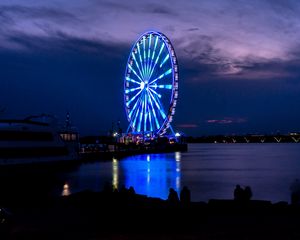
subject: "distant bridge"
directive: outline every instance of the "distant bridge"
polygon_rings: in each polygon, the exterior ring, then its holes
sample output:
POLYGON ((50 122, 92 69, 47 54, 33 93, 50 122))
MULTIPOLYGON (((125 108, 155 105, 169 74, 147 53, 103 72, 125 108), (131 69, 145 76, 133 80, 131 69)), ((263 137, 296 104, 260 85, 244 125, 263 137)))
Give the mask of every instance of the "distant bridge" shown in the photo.
POLYGON ((300 143, 300 133, 289 133, 291 134, 283 135, 248 135, 240 135, 238 136, 234 135, 230 136, 222 135, 211 136, 193 137, 187 137, 187 142, 192 143, 300 143))

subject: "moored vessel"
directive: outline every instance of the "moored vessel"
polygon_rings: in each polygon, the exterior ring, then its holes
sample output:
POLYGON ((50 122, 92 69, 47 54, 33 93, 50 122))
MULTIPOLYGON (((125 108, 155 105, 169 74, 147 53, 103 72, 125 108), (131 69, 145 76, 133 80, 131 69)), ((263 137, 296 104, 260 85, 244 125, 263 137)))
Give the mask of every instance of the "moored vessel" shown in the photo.
POLYGON ((24 119, 4 119, 0 120, 0 166, 7 165, 17 165, 37 163, 53 162, 78 160, 79 140, 79 135, 77 129, 70 124, 70 118, 68 113, 66 122, 63 126, 58 123, 57 119, 53 116, 45 114, 35 116, 30 116, 24 119))

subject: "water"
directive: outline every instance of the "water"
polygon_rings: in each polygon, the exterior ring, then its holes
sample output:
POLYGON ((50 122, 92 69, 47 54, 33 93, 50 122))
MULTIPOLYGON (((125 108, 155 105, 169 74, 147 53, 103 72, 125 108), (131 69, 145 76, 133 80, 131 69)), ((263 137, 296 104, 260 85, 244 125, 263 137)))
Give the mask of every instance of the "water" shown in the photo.
POLYGON ((300 144, 287 144, 190 144, 188 153, 179 153, 153 154, 133 156, 120 160, 115 159, 110 162, 98 162, 83 164, 74 171, 65 173, 63 177, 70 187, 70 191, 74 192, 86 189, 101 190, 107 182, 119 187, 124 184, 126 187, 133 186, 137 193, 153 197, 158 197, 163 199, 167 199, 169 187, 172 187, 179 192, 181 188, 185 185, 189 187, 191 191, 193 201, 207 201, 212 198, 221 199, 229 199, 233 198, 233 190, 236 184, 243 186, 251 186, 253 193, 253 199, 271 200, 272 202, 285 201, 290 201, 290 194, 289 187, 292 181, 296 178, 300 178, 300 144))
MULTIPOLYGON (((253 193, 253 199, 269 200, 273 202, 286 201, 290 202, 290 194, 289 187, 294 178, 300 178, 300 145, 290 143, 284 144, 189 144, 189 152, 183 153, 178 152, 174 153, 139 155, 128 157, 121 160, 113 159, 113 161, 86 163, 73 168, 46 175, 41 173, 36 177, 31 173, 31 179, 36 178, 44 191, 56 195, 72 193, 87 189, 101 191, 107 182, 121 188, 123 184, 127 187, 133 186, 138 194, 167 199, 169 188, 172 187, 179 192, 185 184, 190 188, 193 201, 207 201, 211 199, 232 199, 236 183, 242 186, 251 186, 253 193)), ((37 194, 42 189, 36 189, 37 194)))

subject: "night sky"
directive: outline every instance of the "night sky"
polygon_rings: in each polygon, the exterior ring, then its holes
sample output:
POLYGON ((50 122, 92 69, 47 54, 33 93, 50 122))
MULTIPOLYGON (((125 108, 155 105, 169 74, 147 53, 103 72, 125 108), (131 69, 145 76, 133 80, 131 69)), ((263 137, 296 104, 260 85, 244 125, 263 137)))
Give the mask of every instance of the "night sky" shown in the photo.
POLYGON ((70 112, 73 124, 77 126, 81 135, 106 134, 113 122, 120 120, 124 131, 128 126, 123 101, 123 79, 127 61, 132 45, 143 32, 154 30, 164 33, 171 41, 175 49, 179 64, 179 99, 173 124, 173 128, 189 135, 242 134, 252 133, 267 134, 300 131, 300 2, 296 0, 192 0, 188 1, 172 0, 133 1, 71 0, 50 1, 22 0, 0 0, 0 118, 25 117, 29 115, 44 113, 54 114, 63 122, 66 112, 70 112))

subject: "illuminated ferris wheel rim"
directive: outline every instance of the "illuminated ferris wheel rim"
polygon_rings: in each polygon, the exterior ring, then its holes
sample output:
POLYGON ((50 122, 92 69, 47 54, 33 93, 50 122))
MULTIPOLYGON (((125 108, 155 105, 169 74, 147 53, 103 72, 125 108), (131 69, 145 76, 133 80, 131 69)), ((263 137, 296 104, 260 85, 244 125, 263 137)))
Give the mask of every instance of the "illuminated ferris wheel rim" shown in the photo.
POLYGON ((132 133, 153 133, 157 135, 163 135, 169 127, 175 113, 178 95, 178 66, 175 51, 169 39, 162 33, 155 31, 147 31, 140 36, 134 44, 129 55, 126 67, 124 82, 124 96, 125 110, 132 133), (135 87, 129 87, 135 84, 135 87))

